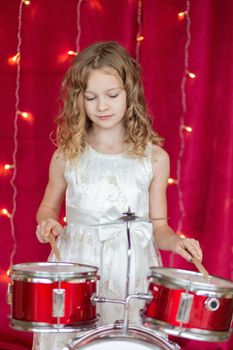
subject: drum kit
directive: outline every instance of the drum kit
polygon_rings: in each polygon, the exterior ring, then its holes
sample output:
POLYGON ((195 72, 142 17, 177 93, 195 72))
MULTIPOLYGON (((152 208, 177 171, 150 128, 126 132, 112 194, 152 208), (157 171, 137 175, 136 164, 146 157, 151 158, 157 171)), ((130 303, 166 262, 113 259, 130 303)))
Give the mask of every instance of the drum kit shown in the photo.
POLYGON ((11 306, 10 325, 17 330, 37 332, 80 332, 81 336, 71 339, 63 350, 100 350, 107 350, 111 346, 113 350, 120 347, 129 350, 144 350, 148 349, 163 350, 176 350, 180 349, 179 345, 167 339, 167 335, 171 335, 196 340, 217 342, 227 340, 231 334, 231 326, 233 310, 233 281, 209 275, 208 279, 201 273, 172 268, 156 267, 151 267, 148 276, 148 289, 146 293, 130 294, 129 289, 131 254, 130 223, 134 221, 145 220, 136 216, 129 209, 117 222, 125 223, 128 242, 128 260, 125 298, 122 300, 105 298, 97 294, 99 277, 97 267, 83 264, 63 262, 26 263, 13 265, 10 273, 11 281, 8 287, 8 301, 11 306), (99 316, 96 311, 96 303, 119 303, 124 305, 124 320, 118 320, 112 325, 98 326, 99 316), (129 304, 132 299, 144 300, 144 307, 139 311, 142 322, 142 326, 130 324, 128 318, 129 304))

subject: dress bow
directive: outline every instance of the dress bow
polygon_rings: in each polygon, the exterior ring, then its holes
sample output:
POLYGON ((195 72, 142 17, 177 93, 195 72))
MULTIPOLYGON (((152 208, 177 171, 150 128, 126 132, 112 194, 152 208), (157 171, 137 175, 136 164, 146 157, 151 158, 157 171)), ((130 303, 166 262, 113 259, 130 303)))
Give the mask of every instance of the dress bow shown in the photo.
MULTIPOLYGON (((128 257, 128 248, 127 227, 125 222, 118 224, 114 223, 110 225, 100 225, 106 223, 110 223, 116 220, 122 215, 115 208, 111 208, 111 210, 107 211, 101 218, 99 222, 99 238, 102 243, 102 263, 104 267, 101 271, 106 271, 106 275, 103 275, 103 280, 108 282, 108 289, 117 294, 121 298, 125 297, 126 280, 128 257)), ((148 261, 146 251, 147 246, 152 239, 152 224, 147 222, 130 221, 129 228, 130 226, 131 254, 130 279, 130 290, 135 293, 137 278, 142 278, 142 274, 144 274, 148 267, 148 261)))

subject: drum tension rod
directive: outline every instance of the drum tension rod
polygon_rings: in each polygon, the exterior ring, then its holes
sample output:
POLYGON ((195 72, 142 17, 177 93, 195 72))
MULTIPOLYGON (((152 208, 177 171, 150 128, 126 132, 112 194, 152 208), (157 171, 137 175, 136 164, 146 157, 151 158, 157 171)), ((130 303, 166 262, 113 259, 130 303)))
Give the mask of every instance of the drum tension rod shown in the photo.
POLYGON ((135 299, 145 300, 150 301, 153 299, 153 295, 152 294, 140 293, 136 293, 138 294, 133 294, 128 296, 126 299, 127 300, 113 299, 108 299, 104 297, 98 296, 97 297, 94 293, 91 297, 91 302, 95 304, 98 303, 103 303, 107 302, 112 303, 128 304, 130 300, 134 298, 135 299))

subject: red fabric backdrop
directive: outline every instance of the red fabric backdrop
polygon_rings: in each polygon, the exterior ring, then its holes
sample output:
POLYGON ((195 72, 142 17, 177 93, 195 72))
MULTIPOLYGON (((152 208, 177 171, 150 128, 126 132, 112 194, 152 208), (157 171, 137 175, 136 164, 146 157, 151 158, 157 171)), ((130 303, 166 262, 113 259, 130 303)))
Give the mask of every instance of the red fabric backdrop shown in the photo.
MULTIPOLYGON (((204 264, 211 274, 226 278, 232 278, 232 234, 231 221, 233 209, 232 167, 233 153, 232 137, 233 133, 233 63, 233 20, 233 2, 229 0, 191 0, 191 44, 189 50, 189 67, 196 75, 196 79, 188 79, 186 84, 187 110, 184 123, 192 127, 193 133, 185 133, 185 148, 181 164, 181 187, 184 194, 183 202, 186 214, 183 223, 182 231, 187 235, 199 239, 204 253, 204 264)), ((67 54, 67 50, 76 50, 77 22, 77 0, 31 0, 31 5, 22 7, 21 54, 21 69, 19 99, 19 110, 32 112, 32 122, 18 117, 18 139, 16 185, 18 193, 16 199, 17 208, 14 219, 17 247, 14 263, 37 261, 45 261, 49 252, 49 247, 38 243, 35 237, 35 214, 46 184, 49 160, 54 147, 49 140, 49 135, 54 126, 54 119, 58 110, 59 90, 62 77, 72 60, 67 54)), ((140 61, 143 71, 143 78, 148 105, 155 117, 154 126, 166 139, 165 146, 171 157, 171 177, 176 178, 177 161, 180 149, 179 125, 182 110, 181 99, 181 82, 184 70, 184 46, 186 42, 186 20, 178 20, 177 13, 186 9, 186 0, 143 0, 142 5, 142 33, 144 37, 140 49, 140 61)), ((13 170, 5 171, 2 166, 7 163, 12 163, 15 108, 16 66, 8 65, 8 58, 16 53, 17 41, 19 0, 0 1, 0 50, 1 54, 0 69, 1 82, 0 87, 1 114, 0 141, 0 184, 1 188, 0 207, 12 211, 12 187, 10 183, 13 170)), ((135 56, 136 49, 137 19, 138 0, 84 0, 80 7, 81 15, 80 19, 81 29, 80 44, 81 48, 99 40, 117 40, 135 56)), ((1 242, 0 267, 0 301, 1 305, 0 326, 0 349, 29 349, 31 345, 31 334, 20 332, 9 328, 7 316, 9 308, 6 302, 7 279, 5 273, 8 268, 13 245, 10 222, 3 214, 0 218, 1 242)), ((180 216, 177 189, 176 185, 170 185, 168 191, 170 225, 176 230, 180 216)), ((211 343, 177 339, 184 349, 196 350, 209 349, 232 349, 233 342, 211 343)), ((165 267, 173 262, 173 266, 194 270, 193 266, 176 257, 163 254, 165 267)))

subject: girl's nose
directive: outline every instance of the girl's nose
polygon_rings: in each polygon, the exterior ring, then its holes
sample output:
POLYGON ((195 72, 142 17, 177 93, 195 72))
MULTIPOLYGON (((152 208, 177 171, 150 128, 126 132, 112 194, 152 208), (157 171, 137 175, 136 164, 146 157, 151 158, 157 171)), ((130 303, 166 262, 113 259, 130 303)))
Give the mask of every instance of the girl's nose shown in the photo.
POLYGON ((108 109, 107 100, 106 102, 105 98, 99 98, 98 100, 97 109, 100 111, 104 111, 108 109))

